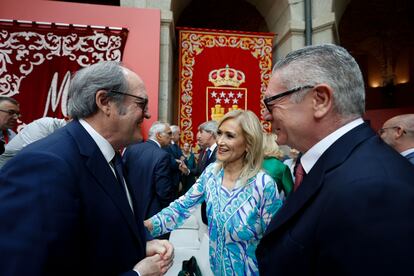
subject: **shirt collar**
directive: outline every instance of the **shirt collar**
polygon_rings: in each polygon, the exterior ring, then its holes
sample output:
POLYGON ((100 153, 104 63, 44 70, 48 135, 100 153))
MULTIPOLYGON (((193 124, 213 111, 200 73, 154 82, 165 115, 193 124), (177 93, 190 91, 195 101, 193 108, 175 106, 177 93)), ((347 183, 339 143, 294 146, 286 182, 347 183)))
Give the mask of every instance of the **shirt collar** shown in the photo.
POLYGON ((406 156, 413 152, 414 152, 414 148, 409 148, 411 149, 408 149, 400 153, 401 155, 405 157, 406 156))
POLYGON ((110 163, 115 155, 115 152, 111 144, 93 128, 89 123, 82 119, 80 119, 79 122, 89 134, 95 142, 102 153, 107 162, 110 163))
POLYGON ((160 143, 155 139, 151 138, 148 140, 150 140, 154 142, 161 148, 161 147, 160 143))
POLYGON ((300 160, 302 166, 306 173, 310 173, 309 172, 318 160, 323 153, 336 141, 345 134, 354 128, 363 123, 362 118, 358 118, 343 126, 333 132, 327 136, 317 143, 306 152, 302 156, 300 160))
POLYGON ((215 142, 213 145, 207 148, 206 147, 206 152, 209 148, 210 149, 210 153, 208 157, 210 157, 212 153, 213 151, 214 153, 214 151, 217 146, 217 145, 215 142))

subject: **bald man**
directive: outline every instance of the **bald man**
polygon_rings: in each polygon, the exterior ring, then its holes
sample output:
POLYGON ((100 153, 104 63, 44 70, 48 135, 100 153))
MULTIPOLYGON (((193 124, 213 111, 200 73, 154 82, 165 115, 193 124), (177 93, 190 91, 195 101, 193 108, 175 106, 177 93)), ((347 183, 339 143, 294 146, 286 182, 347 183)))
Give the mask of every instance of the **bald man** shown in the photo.
POLYGON ((397 151, 403 156, 407 158, 414 165, 414 114, 403 114, 391 118, 385 122, 383 126, 379 131, 379 135, 386 143, 392 147, 397 151))

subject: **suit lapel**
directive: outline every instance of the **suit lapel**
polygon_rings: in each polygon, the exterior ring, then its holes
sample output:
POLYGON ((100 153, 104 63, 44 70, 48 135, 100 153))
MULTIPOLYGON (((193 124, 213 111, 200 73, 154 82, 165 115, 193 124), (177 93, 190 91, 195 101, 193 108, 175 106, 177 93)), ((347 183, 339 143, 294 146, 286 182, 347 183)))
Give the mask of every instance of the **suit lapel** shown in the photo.
POLYGON ((265 235, 276 230, 285 223, 292 218, 295 214, 299 212, 302 207, 315 196, 322 187, 324 178, 326 173, 335 168, 345 161, 354 149, 361 143, 367 139, 375 135, 375 133, 364 123, 348 132, 340 138, 325 151, 308 174, 304 177, 303 181, 297 191, 291 193, 283 206, 271 221, 265 235))
POLYGON ((206 166, 216 161, 216 154, 218 146, 216 146, 214 150, 209 157, 206 163, 206 166))
MULTIPOLYGON (((96 179, 98 184, 101 186, 108 196, 117 207, 138 239, 140 240, 139 230, 132 211, 127 199, 126 195, 122 188, 119 184, 111 170, 109 165, 103 155, 94 141, 87 132, 80 124, 77 120, 67 125, 67 128, 77 143, 81 154, 86 158, 86 166, 91 174, 96 179)), ((132 190, 130 195, 133 195, 132 190)))
POLYGON ((414 152, 411 153, 405 156, 405 158, 406 158, 412 163, 414 163, 414 152))

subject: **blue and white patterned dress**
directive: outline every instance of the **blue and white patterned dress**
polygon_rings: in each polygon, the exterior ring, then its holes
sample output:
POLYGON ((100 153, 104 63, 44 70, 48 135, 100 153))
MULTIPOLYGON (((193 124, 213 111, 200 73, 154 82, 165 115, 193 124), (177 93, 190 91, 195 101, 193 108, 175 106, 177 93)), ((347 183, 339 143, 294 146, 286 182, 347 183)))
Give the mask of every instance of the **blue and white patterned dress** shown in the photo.
POLYGON ((258 243, 274 215, 282 204, 278 193, 277 186, 273 179, 262 171, 248 181, 245 186, 241 186, 238 180, 232 191, 228 191, 222 184, 224 170, 213 171, 217 163, 213 163, 206 168, 203 173, 189 191, 150 219, 153 225, 152 235, 157 236, 171 231, 181 225, 199 203, 200 205, 204 199, 207 205, 207 210, 210 245, 209 252, 211 269, 215 275, 259 275, 258 266, 255 251, 258 243))

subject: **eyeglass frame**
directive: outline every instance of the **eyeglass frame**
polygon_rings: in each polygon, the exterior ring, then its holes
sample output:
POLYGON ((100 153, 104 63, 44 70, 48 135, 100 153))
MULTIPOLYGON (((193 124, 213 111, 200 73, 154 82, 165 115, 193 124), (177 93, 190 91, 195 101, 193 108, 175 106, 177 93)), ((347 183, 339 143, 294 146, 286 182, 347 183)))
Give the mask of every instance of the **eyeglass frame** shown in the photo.
MULTIPOLYGON (((402 128, 399 126, 393 126, 391 127, 385 127, 378 130, 378 133, 380 136, 385 133, 385 130, 389 129, 393 129, 402 128)), ((406 134, 406 131, 404 130, 403 129, 403 133, 406 134)))
POLYGON ((272 112, 273 106, 269 105, 269 103, 274 101, 276 100, 292 94, 300 91, 306 89, 314 88, 316 86, 312 85, 303 85, 305 86, 301 86, 293 88, 278 94, 264 99, 263 102, 265 106, 269 112, 270 113, 272 112))
POLYGON ((170 131, 168 132, 164 131, 161 133, 163 133, 169 136, 170 137, 172 137, 173 133, 174 132, 170 131))
POLYGON ((127 95, 128 96, 133 97, 141 101, 141 102, 137 103, 143 105, 139 107, 144 111, 146 111, 148 104, 148 98, 146 98, 134 95, 129 93, 117 91, 115 90, 110 90, 111 94, 112 93, 123 95, 127 95))
POLYGON ((8 113, 8 115, 18 118, 22 117, 21 116, 20 112, 13 110, 8 110, 0 109, 1 113, 2 112, 8 113))

